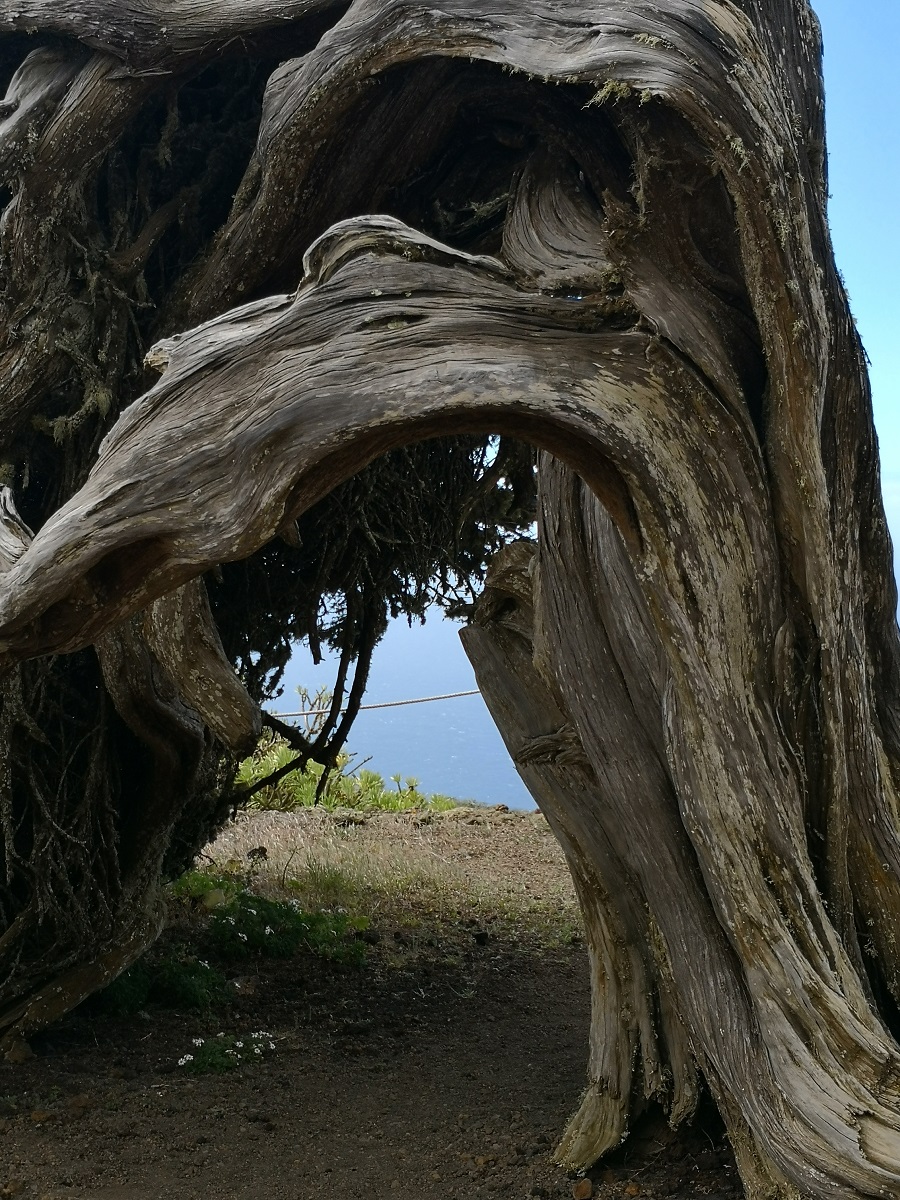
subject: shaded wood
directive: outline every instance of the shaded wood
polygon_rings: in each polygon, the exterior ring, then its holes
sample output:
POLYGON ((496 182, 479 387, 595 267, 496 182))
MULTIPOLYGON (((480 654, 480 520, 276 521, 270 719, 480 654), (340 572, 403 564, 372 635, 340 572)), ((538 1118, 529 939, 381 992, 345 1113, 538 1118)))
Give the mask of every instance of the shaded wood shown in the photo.
POLYGON ((147 608, 143 624, 143 633, 149 650, 171 678, 177 692, 202 718, 204 722, 220 741, 236 754, 247 754, 256 746, 262 727, 262 715, 235 675, 232 665, 225 655, 202 580, 196 578, 184 586, 163 596, 147 608))
POLYGON ((476 670, 479 685, 520 774, 547 817, 566 854, 582 909, 591 964, 592 1011, 588 1089, 555 1154, 571 1170, 589 1165, 626 1137, 630 1118, 651 1098, 665 1104, 673 1126, 692 1115, 697 1099, 697 1075, 686 1035, 665 987, 658 990, 654 980, 671 975, 670 963, 655 960, 661 945, 652 919, 633 887, 622 884, 633 877, 618 847, 594 816, 603 789, 554 686, 543 679, 534 664, 533 545, 520 543, 495 559, 474 623, 462 631, 463 644, 476 670))

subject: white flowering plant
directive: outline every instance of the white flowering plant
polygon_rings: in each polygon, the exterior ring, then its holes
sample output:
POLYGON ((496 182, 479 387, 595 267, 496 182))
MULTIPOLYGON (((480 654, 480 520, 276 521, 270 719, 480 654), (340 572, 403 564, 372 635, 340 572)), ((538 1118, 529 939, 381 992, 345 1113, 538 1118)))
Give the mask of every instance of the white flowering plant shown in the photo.
POLYGON ((221 959, 242 959, 255 956, 286 958, 303 951, 311 952, 338 962, 353 964, 361 964, 367 947, 358 935, 368 927, 368 919, 341 912, 330 911, 307 912, 290 902, 272 900, 244 892, 214 912, 209 922, 208 937, 212 949, 221 959))
POLYGON ((193 1037, 190 1050, 177 1060, 177 1068, 191 1073, 223 1072, 256 1063, 276 1051, 275 1034, 264 1030, 257 1030, 243 1035, 221 1032, 212 1038, 193 1037))

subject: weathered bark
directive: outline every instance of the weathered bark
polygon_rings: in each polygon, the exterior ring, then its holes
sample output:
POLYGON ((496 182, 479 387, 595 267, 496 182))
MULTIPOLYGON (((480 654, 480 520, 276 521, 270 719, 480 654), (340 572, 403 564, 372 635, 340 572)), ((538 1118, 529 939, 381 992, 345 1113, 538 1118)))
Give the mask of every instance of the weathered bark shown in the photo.
MULTIPOLYGON (((102 895, 111 919, 93 941, 55 929, 53 896, 36 877, 36 810, 48 804, 40 773, 6 772, 4 802, 8 986, 0 986, 0 1027, 17 1037, 55 1014, 44 1002, 63 971, 87 971, 64 995, 76 998, 127 960, 129 919, 150 928, 163 861, 187 853, 216 811, 215 774, 258 728, 258 707, 231 672, 200 577, 294 533, 310 507, 387 450, 444 433, 497 431, 542 447, 538 550, 511 549, 498 562, 465 643, 514 759, 566 850, 586 918, 594 1000, 588 1092, 558 1151, 566 1165, 584 1166, 618 1142, 643 1104, 661 1101, 675 1123, 692 1112, 699 1070, 721 1106, 750 1196, 893 1197, 900 1188, 900 1052, 890 1029, 900 997, 900 639, 863 357, 828 246, 818 25, 804 0, 563 0, 529 5, 358 0, 339 12, 314 4, 211 8, 203 4, 53 6, 23 0, 0 27, 53 33, 19 65, 0 115, 0 156, 10 183, 0 233, 4 269, 0 425, 7 462, 0 523, 0 663, 8 671, 2 730, 7 746, 46 727, 63 749, 70 735, 43 702, 47 678, 99 659, 115 737, 145 757, 142 804, 130 808, 114 780, 95 785, 80 810, 106 821, 122 883, 98 882, 96 865, 56 866, 84 912, 102 895), (270 67, 255 140, 241 168, 165 174, 184 116, 176 97, 214 56, 242 58, 235 37, 270 67), (235 199, 211 226, 189 220, 227 177, 235 199), (149 156, 127 150, 153 103, 158 140, 149 156), (308 52, 286 60, 272 44, 279 21, 308 52), (50 478, 39 504, 29 468, 50 478), (42 930, 39 955, 24 949, 30 929, 42 930), (145 390, 140 359, 145 361, 162 376, 145 390)), ((243 78, 246 126, 263 67, 243 78)), ((106 763, 95 735, 83 755, 106 763)))
MULTIPOLYGON (((584 916, 590 960, 593 1005, 588 1090, 556 1154, 564 1164, 582 1168, 618 1144, 627 1133, 629 1117, 651 1098, 667 1105, 673 1125, 694 1113, 697 1091, 696 1071, 686 1032, 671 1001, 666 981, 672 970, 661 960, 659 932, 635 885, 621 837, 626 832, 618 820, 607 829, 597 818, 597 801, 604 793, 601 779, 609 780, 609 764, 595 772, 552 679, 543 678, 535 661, 534 546, 521 542, 495 558, 474 622, 462 632, 464 645, 477 670, 478 681, 518 769, 565 850, 584 916)), ((638 713, 620 685, 618 694, 601 697, 618 723, 618 737, 608 739, 609 757, 617 756, 620 769, 631 755, 641 757, 646 748, 638 713)), ((644 794, 659 774, 659 764, 647 764, 648 776, 638 769, 633 780, 644 794)))

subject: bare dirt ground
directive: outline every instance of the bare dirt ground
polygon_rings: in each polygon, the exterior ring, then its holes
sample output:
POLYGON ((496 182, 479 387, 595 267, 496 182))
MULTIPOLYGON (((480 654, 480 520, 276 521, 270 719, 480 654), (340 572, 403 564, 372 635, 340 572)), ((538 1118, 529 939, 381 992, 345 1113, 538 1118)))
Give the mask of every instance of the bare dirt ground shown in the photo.
MULTIPOLYGON (((261 958, 227 969, 229 1001, 210 1009, 177 1011, 157 1005, 120 1017, 93 1001, 32 1042, 33 1058, 0 1065, 0 1195, 75 1200, 209 1200, 311 1200, 322 1197, 411 1200, 493 1197, 658 1197, 736 1200, 742 1193, 714 1111, 705 1106, 692 1130, 673 1134, 660 1114, 650 1114, 617 1153, 590 1171, 588 1181, 568 1178, 551 1162, 551 1151, 584 1086, 589 1004, 585 953, 565 865, 540 816, 463 809, 422 822, 415 817, 381 815, 358 826, 352 814, 256 814, 240 818, 210 849, 210 856, 262 895, 299 895, 306 907, 328 906, 368 914, 363 965, 339 964, 307 952, 286 960, 261 958), (259 1033, 260 1054, 226 1072, 194 1073, 192 1061, 179 1065, 195 1044, 222 1034, 251 1046, 259 1033)), ((209 911, 183 901, 173 906, 173 924, 162 942, 202 956, 209 911)))

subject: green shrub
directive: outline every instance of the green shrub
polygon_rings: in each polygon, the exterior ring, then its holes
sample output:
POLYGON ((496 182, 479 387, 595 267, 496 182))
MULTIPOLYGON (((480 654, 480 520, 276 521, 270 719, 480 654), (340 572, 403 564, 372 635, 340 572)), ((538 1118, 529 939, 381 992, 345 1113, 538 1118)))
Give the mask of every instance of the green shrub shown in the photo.
MULTIPOLYGON (((351 770, 352 756, 342 753, 318 803, 327 809, 352 808, 367 811, 407 811, 413 809, 447 810, 459 803, 448 796, 421 792, 418 779, 393 775, 389 785, 379 773, 363 768, 351 770)), ((304 769, 291 772, 255 793, 246 804, 249 809, 290 811, 315 805, 317 789, 324 769, 317 763, 308 763, 304 769)), ((240 764, 234 781, 238 789, 253 787, 297 758, 296 752, 281 738, 267 731, 252 755, 240 764)))
POLYGON ((232 899, 242 891, 243 885, 239 875, 227 872, 190 869, 168 885, 168 893, 173 898, 181 900, 205 900, 217 893, 221 893, 223 899, 232 899))
MULTIPOLYGON (((192 870, 172 885, 172 894, 182 899, 202 899, 220 892, 223 900, 212 912, 205 930, 199 934, 207 955, 226 962, 258 957, 288 958, 304 951, 347 965, 361 965, 367 948, 359 936, 370 925, 367 918, 340 911, 305 911, 297 900, 275 901, 244 891, 238 878, 192 870)), ((230 999, 225 976, 215 967, 180 944, 163 953, 152 950, 112 982, 96 999, 103 1010, 118 1015, 131 1015, 154 1004, 176 1009, 211 1010, 230 999)))
POLYGON ((230 903, 215 911, 210 921, 207 935, 211 949, 223 959, 242 959, 256 955, 271 957, 286 958, 305 950, 334 961, 351 964, 361 963, 365 954, 365 945, 356 935, 368 927, 368 919, 341 912, 305 912, 297 901, 275 901, 244 892, 230 903))
POLYGON ((179 947, 165 954, 147 954, 119 976, 98 997, 101 1008, 118 1015, 128 1015, 141 1011, 151 1004, 158 1004, 169 1008, 207 1010, 222 1004, 227 998, 226 979, 218 970, 179 947))
POLYGON ((144 1009, 148 1004, 153 981, 153 974, 146 959, 142 959, 123 972, 98 995, 97 1002, 101 1008, 116 1015, 131 1015, 144 1009))
POLYGON ((209 1009, 222 1003, 227 997, 225 976, 205 961, 190 957, 177 957, 170 955, 160 959, 151 990, 151 998, 163 1005, 174 1008, 209 1009))
POLYGON ((256 1031, 244 1036, 221 1033, 212 1038, 195 1037, 192 1041, 192 1049, 178 1060, 177 1065, 190 1073, 224 1072, 259 1060, 274 1051, 276 1047, 272 1034, 264 1031, 256 1031))

